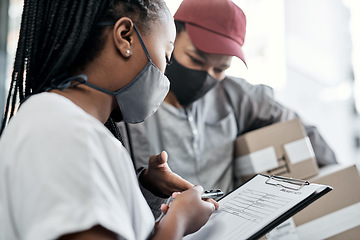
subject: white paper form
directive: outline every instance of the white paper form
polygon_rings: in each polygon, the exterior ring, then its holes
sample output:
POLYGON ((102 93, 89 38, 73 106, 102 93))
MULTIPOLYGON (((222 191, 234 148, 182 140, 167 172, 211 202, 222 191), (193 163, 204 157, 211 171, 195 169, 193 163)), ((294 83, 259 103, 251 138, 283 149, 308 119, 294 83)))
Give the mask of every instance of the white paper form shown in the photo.
POLYGON ((258 175, 219 201, 220 205, 219 209, 211 216, 209 221, 197 232, 183 238, 187 240, 194 239, 205 239, 210 240, 214 239, 231 240, 247 239, 249 238, 272 222, 284 213, 318 190, 324 187, 323 185, 313 184, 303 186, 298 190, 294 190, 279 186, 270 185, 265 183, 269 178, 266 176, 258 175))

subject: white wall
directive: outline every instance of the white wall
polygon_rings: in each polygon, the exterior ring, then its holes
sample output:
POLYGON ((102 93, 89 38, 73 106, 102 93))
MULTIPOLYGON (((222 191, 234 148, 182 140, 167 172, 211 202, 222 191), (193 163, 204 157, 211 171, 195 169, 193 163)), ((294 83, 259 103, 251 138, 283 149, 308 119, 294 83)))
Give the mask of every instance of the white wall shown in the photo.
POLYGON ((349 27, 350 13, 341 0, 291 0, 285 1, 285 17, 287 81, 285 88, 278 92, 278 99, 292 108, 297 110, 306 120, 316 125, 322 134, 333 148, 341 162, 355 162, 354 147, 354 133, 355 127, 354 100, 352 95, 353 79, 353 71, 351 61, 352 42, 349 27))

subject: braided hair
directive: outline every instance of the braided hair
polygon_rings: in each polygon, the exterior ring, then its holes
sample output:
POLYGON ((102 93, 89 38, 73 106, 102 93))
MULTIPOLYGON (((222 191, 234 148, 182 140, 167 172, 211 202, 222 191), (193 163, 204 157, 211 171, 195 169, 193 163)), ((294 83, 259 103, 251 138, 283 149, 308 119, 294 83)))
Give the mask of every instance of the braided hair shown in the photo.
MULTIPOLYGON (((0 137, 8 122, 16 111, 18 104, 31 95, 45 91, 51 85, 51 80, 63 73, 82 69, 97 56, 104 45, 105 39, 102 28, 97 26, 98 21, 116 21, 122 17, 130 17, 143 34, 147 34, 151 27, 151 23, 164 16, 168 10, 163 0, 75 0, 71 1, 63 0, 42 1, 34 0, 26 0, 24 3, 18 43, 9 92, 7 98, 2 124, 0 130, 0 137)), ((105 125, 112 128, 116 127, 115 123, 105 125)), ((112 133, 117 133, 118 129, 110 129, 112 133)))

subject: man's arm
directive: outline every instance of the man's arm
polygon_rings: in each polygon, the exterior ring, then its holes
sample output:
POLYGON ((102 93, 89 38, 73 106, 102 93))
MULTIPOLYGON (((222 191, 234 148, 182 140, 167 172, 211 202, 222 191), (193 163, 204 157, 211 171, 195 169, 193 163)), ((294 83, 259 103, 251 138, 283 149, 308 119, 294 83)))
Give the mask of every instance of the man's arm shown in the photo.
MULTIPOLYGON (((227 93, 229 100, 233 106, 238 123, 239 135, 266 126, 279 122, 291 120, 295 118, 300 118, 298 114, 290 109, 275 101, 272 90, 270 87, 263 85, 252 85, 241 79, 229 78, 224 83, 224 88, 227 93)), ((337 162, 335 155, 333 151, 323 138, 317 129, 317 128, 302 121, 308 136, 312 144, 319 167, 331 164, 336 164, 337 162)))

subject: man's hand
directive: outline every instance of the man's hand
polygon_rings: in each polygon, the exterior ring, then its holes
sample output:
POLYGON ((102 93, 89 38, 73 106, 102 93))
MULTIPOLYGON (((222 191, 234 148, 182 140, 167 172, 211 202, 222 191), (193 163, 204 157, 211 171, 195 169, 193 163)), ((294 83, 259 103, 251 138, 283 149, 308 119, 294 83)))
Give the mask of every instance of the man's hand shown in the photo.
POLYGON ((159 197, 168 197, 174 192, 181 192, 186 190, 194 186, 194 185, 184 179, 178 175, 172 172, 167 163, 168 156, 166 152, 162 151, 160 155, 154 155, 149 158, 148 168, 144 170, 141 174, 139 178, 140 183, 146 188, 154 194, 159 197))

